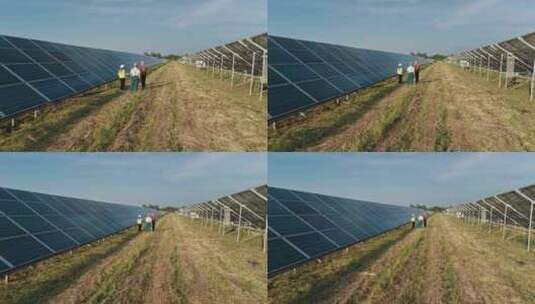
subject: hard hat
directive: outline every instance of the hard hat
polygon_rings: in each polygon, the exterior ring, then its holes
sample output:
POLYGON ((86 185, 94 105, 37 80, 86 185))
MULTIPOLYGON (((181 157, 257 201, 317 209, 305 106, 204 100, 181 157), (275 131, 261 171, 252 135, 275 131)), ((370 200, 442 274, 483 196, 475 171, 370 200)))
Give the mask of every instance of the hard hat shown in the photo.
POLYGON ((121 63, 120 68, 124 68, 124 65, 122 64, 121 63))

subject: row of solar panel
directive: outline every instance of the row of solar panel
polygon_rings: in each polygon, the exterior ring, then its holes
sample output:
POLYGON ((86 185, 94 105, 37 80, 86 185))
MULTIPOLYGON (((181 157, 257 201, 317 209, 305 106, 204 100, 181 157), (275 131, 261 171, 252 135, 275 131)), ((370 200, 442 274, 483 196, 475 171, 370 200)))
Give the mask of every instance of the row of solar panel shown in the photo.
POLYGON ((503 69, 505 65, 505 59, 508 54, 513 54, 516 59, 515 62, 515 71, 523 73, 531 73, 533 69, 533 64, 535 61, 535 33, 530 33, 522 36, 517 37, 498 43, 485 46, 481 48, 469 50, 471 51, 462 52, 466 59, 470 60, 475 66, 481 65, 485 67, 490 64, 491 68, 496 70, 503 69))
POLYGON ((500 220, 504 217, 506 207, 507 205, 507 219, 512 223, 527 228, 529 225, 529 221, 531 209, 531 201, 529 200, 535 201, 535 185, 531 185, 526 187, 521 188, 516 191, 510 191, 473 202, 467 203, 457 207, 457 211, 469 213, 474 216, 478 216, 482 210, 486 210, 490 216, 490 211, 493 210, 493 217, 496 217, 496 220, 500 220))
POLYGON ((146 214, 150 210, 139 207, 114 204, 18 190, 5 188, 0 188, 0 273, 8 271, 41 260, 50 256, 82 245, 99 239, 134 225, 138 214, 146 214))
POLYGON ((230 208, 230 221, 238 224, 240 211, 240 204, 242 207, 242 222, 250 223, 250 226, 260 229, 265 229, 265 224, 267 197, 267 186, 260 186, 252 190, 248 190, 222 197, 212 201, 205 202, 193 207, 193 209, 197 209, 201 214, 201 216, 212 217, 218 219, 224 216, 224 208, 230 208))
POLYGON ((134 63, 142 61, 149 66, 161 64, 162 60, 156 58, 120 52, 67 45, 42 41, 0 35, 0 119, 41 105, 48 102, 58 101, 111 81, 116 78, 117 70, 122 63, 129 67, 134 63))
POLYGON ((253 73, 257 76, 261 76, 263 72, 263 60, 264 50, 267 49, 267 34, 262 34, 247 39, 243 39, 209 49, 204 50, 196 54, 201 59, 205 61, 209 66, 221 67, 222 64, 224 70, 232 70, 232 66, 234 63, 234 70, 246 74, 250 74, 253 67, 252 64, 254 58, 254 68, 253 73))
POLYGON ((412 215, 418 214, 418 209, 341 198, 273 187, 269 187, 268 218, 268 275, 272 275, 287 268, 307 261, 378 235, 392 229, 409 222, 412 215))
MULTIPOLYGON (((269 120, 273 120, 335 98, 340 97, 357 90, 374 84, 390 76, 394 76, 398 63, 405 65, 415 61, 415 57, 408 55, 362 49, 274 36, 268 36, 268 42, 269 62, 268 81, 269 88, 268 105, 269 120)), ((422 59, 418 59, 422 65, 428 61, 422 59)))

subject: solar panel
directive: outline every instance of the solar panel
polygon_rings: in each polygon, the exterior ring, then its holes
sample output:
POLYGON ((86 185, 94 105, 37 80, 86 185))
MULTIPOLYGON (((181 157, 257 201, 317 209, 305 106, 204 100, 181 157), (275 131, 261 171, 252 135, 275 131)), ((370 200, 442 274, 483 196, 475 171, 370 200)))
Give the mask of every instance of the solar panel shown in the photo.
POLYGON ((19 267, 24 266, 48 257, 99 239, 106 236, 120 231, 134 225, 138 215, 148 213, 149 209, 133 206, 122 205, 32 192, 5 188, 0 188, 0 273, 11 271, 19 267))
POLYGON ((58 101, 81 93, 85 91, 115 79, 118 67, 123 63, 128 69, 136 62, 144 61, 149 67, 163 63, 163 60, 152 57, 121 52, 66 45, 43 41, 0 35, 0 119, 31 109, 49 102, 58 101))
MULTIPOLYGON (((345 95, 357 90, 374 84, 395 74, 398 63, 405 65, 417 59, 412 56, 396 53, 363 49, 275 36, 268 36, 268 83, 269 87, 268 106, 269 119, 274 120, 345 95)), ((423 65, 426 61, 422 59, 418 59, 423 65)))
POLYGON ((195 212, 201 216, 209 219, 220 220, 225 213, 224 209, 228 208, 230 212, 230 219, 231 225, 237 225, 240 221, 240 208, 241 210, 241 225, 246 225, 252 228, 265 230, 266 207, 267 199, 267 186, 261 186, 255 188, 225 196, 214 200, 194 205, 188 208, 188 212, 195 212))
POLYGON ((412 215, 419 213, 417 209, 413 208, 349 199, 272 187, 268 187, 268 275, 271 276, 288 268, 373 237, 409 222, 412 215))

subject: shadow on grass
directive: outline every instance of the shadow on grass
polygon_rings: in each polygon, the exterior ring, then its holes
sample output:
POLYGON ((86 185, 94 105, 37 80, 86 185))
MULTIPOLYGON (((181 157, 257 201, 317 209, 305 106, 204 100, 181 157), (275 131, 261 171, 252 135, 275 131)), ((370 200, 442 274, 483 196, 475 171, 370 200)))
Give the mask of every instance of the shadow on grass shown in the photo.
MULTIPOLYGON (((318 281, 316 274, 312 273, 303 273, 299 274, 299 269, 297 276, 290 277, 289 280, 300 280, 309 279, 312 283, 309 288, 307 286, 307 291, 300 292, 298 296, 292 299, 290 303, 314 303, 320 300, 326 300, 334 293, 340 290, 342 286, 350 282, 350 280, 344 281, 350 275, 355 272, 361 271, 370 265, 395 244, 412 231, 407 227, 402 227, 403 231, 401 231, 399 235, 386 241, 371 249, 361 256, 352 261, 347 265, 338 271, 333 272, 318 281)), ((350 250, 347 254, 351 255, 352 251, 350 250)), ((329 272, 329 269, 324 270, 329 272)), ((271 301, 271 303, 277 303, 272 301, 271 301)), ((332 257, 335 259, 338 257, 332 257)))
MULTIPOLYGON (((81 120, 109 102, 123 94, 121 91, 116 91, 112 93, 96 97, 75 110, 69 113, 64 117, 60 119, 54 120, 54 115, 59 112, 60 115, 62 110, 49 112, 45 115, 41 116, 39 120, 32 122, 28 122, 24 129, 19 132, 14 132, 9 136, 17 136, 22 142, 21 148, 12 150, 39 151, 45 150, 50 144, 51 140, 59 135, 64 133, 81 120), (28 140, 29 136, 36 137, 34 140, 28 140)), ((11 151, 9 148, 3 147, 0 146, 0 150, 11 151)))
MULTIPOLYGON (((320 143, 325 138, 333 136, 343 132, 347 126, 356 122, 375 105, 384 98, 396 90, 401 87, 396 83, 383 83, 369 88, 369 90, 374 90, 366 100, 358 104, 354 104, 354 108, 348 108, 346 113, 338 117, 333 117, 332 122, 326 126, 303 128, 296 123, 296 131, 291 131, 287 133, 289 135, 282 134, 273 136, 275 141, 270 140, 269 147, 269 151, 289 151, 302 150, 320 143), (285 138, 276 138, 283 135, 285 138)), ((332 112, 324 116, 331 116, 335 115, 336 111, 326 110, 332 112)))
MULTIPOLYGON (((78 279, 88 270, 96 265, 102 259, 119 251, 127 245, 130 240, 138 235, 135 233, 131 232, 116 244, 102 252, 93 255, 89 254, 89 257, 78 264, 74 263, 71 265, 63 266, 67 269, 61 273, 56 273, 56 276, 48 278, 42 282, 32 283, 36 286, 30 286, 27 284, 33 284, 24 282, 24 278, 20 283, 20 286, 8 286, 9 290, 6 297, 0 298, 2 303, 32 304, 39 303, 45 303, 68 287, 78 279)), ((48 267, 60 267, 55 263, 61 263, 61 261, 52 261, 52 265, 45 265, 48 267)), ((31 280, 33 269, 25 275, 31 280)), ((47 272, 47 269, 41 269, 40 273, 47 272)), ((72 254, 76 255, 77 251, 72 254)), ((69 259, 68 255, 65 259, 69 259)), ((2 292, 1 294, 7 294, 2 292)))

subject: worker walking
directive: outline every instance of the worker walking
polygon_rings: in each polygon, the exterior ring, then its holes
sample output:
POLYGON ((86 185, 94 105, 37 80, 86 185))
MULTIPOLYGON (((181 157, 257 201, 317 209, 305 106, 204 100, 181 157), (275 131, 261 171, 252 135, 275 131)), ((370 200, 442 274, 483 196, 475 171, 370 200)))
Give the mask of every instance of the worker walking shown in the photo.
POLYGON ((423 227, 424 219, 423 215, 419 215, 418 220, 418 225, 419 227, 423 227))
POLYGON ((145 220, 145 230, 148 231, 152 231, 152 219, 150 215, 147 215, 147 216, 145 220))
POLYGON ((152 219, 152 231, 155 231, 156 221, 156 217, 155 215, 152 219))
POLYGON ((141 89, 144 90, 146 86, 146 80, 148 72, 148 68, 145 64, 144 61, 141 61, 140 66, 140 75, 141 85, 141 89))
POLYGON ((140 71, 136 62, 134 65, 132 69, 130 71, 131 88, 131 92, 136 92, 138 88, 140 77, 140 71))
POLYGON ((420 65, 416 60, 414 64, 415 74, 415 83, 416 85, 419 81, 420 69, 420 65))
POLYGON ((125 90, 126 74, 125 66, 121 64, 117 74, 120 81, 120 90, 125 90))
POLYGON ((411 219, 412 227, 413 230, 416 226, 416 219, 414 215, 413 215, 411 219))
POLYGON ((142 227, 143 221, 141 214, 139 214, 137 220, 138 232, 141 232, 142 231, 142 227))
POLYGON ((409 85, 413 85, 414 83, 415 68, 414 67, 412 64, 409 64, 408 68, 407 66, 407 78, 406 83, 409 85))
POLYGON ((425 229, 427 226, 427 215, 425 215, 423 219, 423 224, 425 229))
POLYGON ((399 63, 397 68, 398 84, 402 84, 403 82, 403 71, 404 71, 403 67, 401 63, 399 63))

